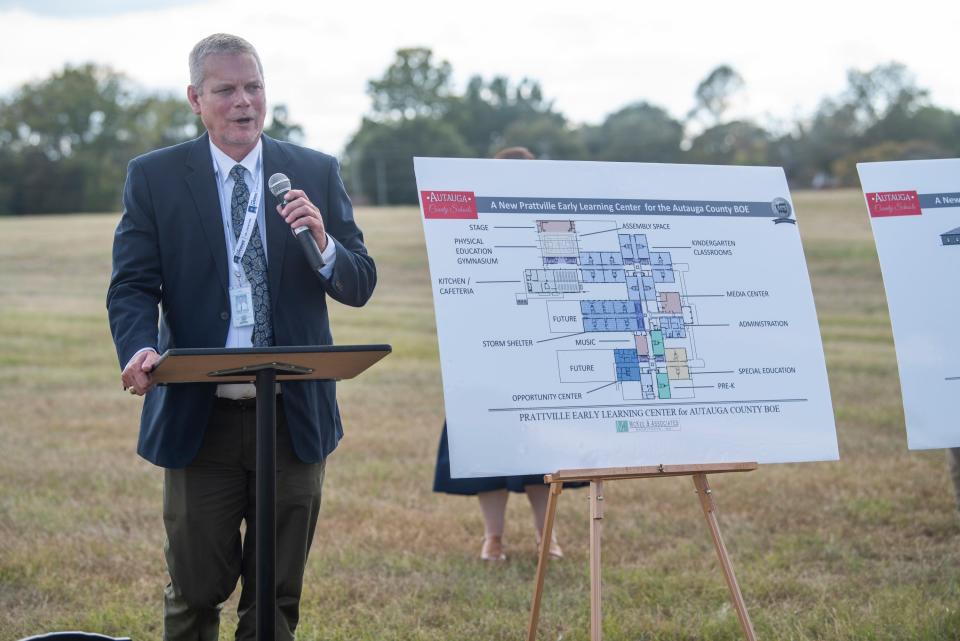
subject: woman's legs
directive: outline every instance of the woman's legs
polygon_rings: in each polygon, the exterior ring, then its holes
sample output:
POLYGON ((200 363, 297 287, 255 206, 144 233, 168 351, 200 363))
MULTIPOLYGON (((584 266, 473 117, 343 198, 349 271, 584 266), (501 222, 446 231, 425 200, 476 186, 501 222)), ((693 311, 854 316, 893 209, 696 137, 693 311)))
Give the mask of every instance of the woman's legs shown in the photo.
POLYGON ((509 494, 507 489, 501 489, 487 492, 479 492, 478 497, 484 521, 484 541, 481 553, 482 560, 505 560, 506 556, 503 551, 502 539, 504 527, 506 507, 509 494))
MULTIPOLYGON (((534 524, 536 530, 538 547, 542 538, 542 534, 544 526, 550 486, 546 484, 525 485, 525 491, 532 508, 534 524)), ((555 522, 553 528, 551 535, 550 548, 550 554, 555 558, 561 558, 563 555, 562 549, 557 541, 556 526, 555 522)))

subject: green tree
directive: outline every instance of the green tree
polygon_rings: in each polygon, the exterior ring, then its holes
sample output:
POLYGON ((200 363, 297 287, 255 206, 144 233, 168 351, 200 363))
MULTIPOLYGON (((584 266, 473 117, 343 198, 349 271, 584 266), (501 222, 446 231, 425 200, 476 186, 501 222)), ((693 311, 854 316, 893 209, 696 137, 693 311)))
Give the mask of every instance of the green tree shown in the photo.
POLYGON ((527 148, 539 159, 575 160, 588 158, 588 152, 579 133, 570 129, 566 124, 563 118, 552 115, 545 114, 519 120, 512 123, 503 134, 501 147, 522 146, 527 148))
POLYGON ((0 105, 0 161, 8 169, 0 175, 0 213, 61 213, 114 210, 118 206, 127 160, 149 149, 178 142, 197 134, 197 121, 184 100, 160 95, 141 95, 127 78, 106 67, 86 64, 79 66, 68 66, 44 80, 24 85, 0 105))
POLYGON ((413 156, 467 157, 471 155, 471 150, 457 131, 448 124, 430 117, 417 117, 393 122, 378 122, 365 118, 359 131, 348 144, 344 165, 347 182, 353 192, 376 204, 414 204, 418 201, 412 160, 413 156))
POLYGON ((859 179, 856 169, 856 164, 862 162, 870 162, 942 158, 949 155, 948 151, 934 142, 919 140, 910 140, 905 142, 889 141, 861 149, 839 158, 832 163, 831 170, 832 175, 839 186, 853 187, 859 185, 859 179))
POLYGON ((672 117, 662 108, 647 102, 638 102, 629 105, 607 116, 602 125, 584 127, 584 136, 591 158, 600 161, 654 162, 675 162, 681 159, 681 144, 684 132, 683 125, 672 117))
POLYGON ((586 151, 578 134, 570 129, 562 115, 553 111, 551 103, 545 99, 540 84, 527 78, 514 85, 504 76, 496 76, 488 81, 479 76, 471 77, 462 96, 451 87, 452 70, 448 62, 435 62, 431 50, 423 48, 399 49, 395 58, 381 78, 368 82, 368 92, 372 101, 371 112, 348 144, 343 166, 348 186, 357 198, 380 204, 417 202, 411 158, 415 156, 488 157, 504 145, 525 145, 543 158, 585 158, 586 151))
POLYGON ((698 85, 695 91, 695 105, 689 114, 688 119, 700 118, 713 125, 719 124, 730 105, 733 96, 744 88, 744 81, 738 72, 729 65, 724 64, 716 67, 698 85))
POLYGON ((902 63, 890 62, 864 72, 854 69, 849 70, 847 74, 848 85, 843 97, 843 102, 852 108, 858 125, 862 131, 866 131, 882 121, 894 115, 907 115, 915 113, 918 109, 928 104, 929 91, 918 87, 914 76, 902 63))
POLYGON ((290 121, 288 108, 283 104, 278 104, 273 107, 271 117, 270 124, 264 129, 264 133, 278 140, 286 141, 298 144, 302 144, 304 139, 304 131, 302 126, 290 121))
POLYGON ((442 119, 452 125, 463 137, 477 157, 488 157, 506 145, 505 133, 512 124, 522 120, 532 120, 544 116, 554 118, 563 123, 563 117, 553 111, 551 102, 544 99, 540 84, 528 78, 513 87, 508 79, 498 75, 486 82, 481 76, 472 76, 463 95, 450 97, 442 119))
POLYGON ((803 187, 818 186, 829 186, 833 181, 831 166, 834 160, 853 151, 857 144, 859 135, 856 114, 852 106, 835 98, 824 98, 810 120, 796 123, 794 130, 780 138, 774 145, 776 162, 783 166, 791 184, 803 187))
POLYGON ((693 140, 687 157, 692 162, 707 164, 764 165, 769 163, 768 146, 771 138, 767 131, 753 123, 745 121, 734 121, 716 125, 707 129, 693 140))
POLYGON ((892 62, 864 71, 852 69, 847 72, 847 86, 839 95, 824 99, 809 121, 799 123, 795 132, 776 143, 777 157, 785 167, 791 182, 804 186, 812 185, 857 184, 852 169, 855 157, 866 154, 876 157, 877 150, 891 152, 891 159, 929 157, 956 154, 960 149, 960 122, 956 113, 930 106, 928 92, 917 85, 914 77, 903 64, 892 62))
POLYGON ((434 64, 432 51, 426 47, 398 49, 394 60, 380 79, 369 81, 367 92, 372 100, 373 120, 398 120, 441 115, 451 92, 450 81, 452 69, 447 60, 434 64))

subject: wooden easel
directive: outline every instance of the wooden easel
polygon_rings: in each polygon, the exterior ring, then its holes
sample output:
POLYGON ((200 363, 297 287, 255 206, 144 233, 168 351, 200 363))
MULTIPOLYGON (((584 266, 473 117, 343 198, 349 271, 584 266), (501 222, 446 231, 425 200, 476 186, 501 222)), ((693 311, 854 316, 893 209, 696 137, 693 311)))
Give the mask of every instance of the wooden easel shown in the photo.
POLYGON ((720 533, 715 507, 706 474, 754 471, 759 465, 754 462, 706 465, 668 465, 614 468, 563 470, 545 476, 544 481, 550 485, 546 515, 540 548, 528 629, 527 641, 535 641, 549 548, 558 501, 564 481, 590 481, 590 549, 591 641, 602 641, 601 595, 601 528, 603 516, 603 482, 614 480, 679 476, 691 476, 715 546, 737 615, 747 641, 756 641, 755 634, 727 552, 720 533))

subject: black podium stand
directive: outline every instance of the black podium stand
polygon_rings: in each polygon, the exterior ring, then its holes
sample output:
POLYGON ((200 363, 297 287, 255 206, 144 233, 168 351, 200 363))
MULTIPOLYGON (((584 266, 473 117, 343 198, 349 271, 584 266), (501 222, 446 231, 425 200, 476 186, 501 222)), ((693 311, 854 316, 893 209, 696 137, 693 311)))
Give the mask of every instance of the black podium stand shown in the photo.
POLYGON ((274 641, 276 616, 276 513, 276 405, 275 386, 278 381, 343 380, 355 377, 391 352, 390 345, 215 349, 171 349, 164 353, 153 370, 152 379, 161 385, 183 383, 255 383, 257 404, 256 467, 257 476, 256 499, 256 577, 257 641, 274 641))

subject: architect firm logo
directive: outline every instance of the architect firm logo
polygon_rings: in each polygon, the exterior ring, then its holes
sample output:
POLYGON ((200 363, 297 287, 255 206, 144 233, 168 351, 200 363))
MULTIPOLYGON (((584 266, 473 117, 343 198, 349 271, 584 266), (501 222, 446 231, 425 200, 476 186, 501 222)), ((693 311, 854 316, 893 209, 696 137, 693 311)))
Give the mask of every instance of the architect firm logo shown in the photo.
POLYGON ((641 419, 637 420, 617 420, 615 423, 615 433, 652 432, 656 432, 681 431, 681 426, 680 421, 676 419, 641 419))
POLYGON ((421 191, 421 203, 425 219, 478 219, 478 213, 474 192, 456 191, 421 191))
POLYGON ((866 194, 867 204, 871 217, 885 217, 915 215, 921 215, 921 211, 917 191, 896 191, 894 192, 875 192, 866 194))

